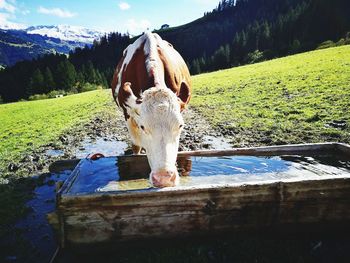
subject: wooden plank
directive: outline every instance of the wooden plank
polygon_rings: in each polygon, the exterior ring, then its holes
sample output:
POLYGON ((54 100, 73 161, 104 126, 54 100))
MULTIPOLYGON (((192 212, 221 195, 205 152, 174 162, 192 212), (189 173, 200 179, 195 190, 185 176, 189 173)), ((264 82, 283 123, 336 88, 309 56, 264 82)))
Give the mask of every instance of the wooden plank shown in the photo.
POLYGON ((179 152, 178 156, 220 156, 229 155, 227 156, 234 155, 255 155, 257 156, 262 155, 266 156, 271 155, 278 155, 282 154, 300 152, 298 153, 307 152, 312 152, 332 150, 336 150, 336 143, 330 143, 321 143, 299 144, 286 145, 270 146, 252 147, 246 148, 239 148, 220 150, 207 150, 191 151, 179 152))
POLYGON ((70 160, 60 160, 56 161, 51 164, 50 163, 49 169, 50 173, 57 173, 61 172, 65 170, 73 170, 77 165, 80 161, 80 159, 74 159, 70 160))
POLYGON ((153 193, 142 196, 100 196, 96 198, 79 197, 79 201, 67 200, 60 208, 65 216, 66 237, 68 243, 85 243, 114 242, 153 237, 174 237, 232 230, 258 228, 278 225, 299 224, 317 222, 327 223, 350 220, 349 200, 350 196, 350 179, 331 179, 323 180, 255 185, 245 185, 238 187, 215 189, 203 189, 196 191, 163 192, 155 201, 153 193))
POLYGON ((341 152, 345 154, 350 156, 350 146, 349 144, 339 143, 334 144, 336 145, 336 149, 341 152))

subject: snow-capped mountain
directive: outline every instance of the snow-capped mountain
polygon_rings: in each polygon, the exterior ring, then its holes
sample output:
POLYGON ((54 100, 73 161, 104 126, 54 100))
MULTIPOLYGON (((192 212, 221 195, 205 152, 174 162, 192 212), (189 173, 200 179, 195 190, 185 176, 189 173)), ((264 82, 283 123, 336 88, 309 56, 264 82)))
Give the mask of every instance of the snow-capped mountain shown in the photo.
POLYGON ((98 39, 106 33, 101 31, 93 30, 78 26, 61 25, 49 26, 39 25, 41 26, 31 26, 24 30, 29 34, 38 34, 44 36, 55 38, 59 38, 59 39, 67 41, 72 41, 92 44, 95 39, 98 39))
POLYGON ((45 54, 58 52, 59 53, 66 54, 78 47, 82 48, 91 45, 95 39, 99 40, 105 33, 105 32, 98 31, 76 26, 59 25, 57 26, 32 26, 25 29, 18 29, 12 28, 0 29, 0 65, 6 66, 10 66, 21 60, 29 60, 45 54))

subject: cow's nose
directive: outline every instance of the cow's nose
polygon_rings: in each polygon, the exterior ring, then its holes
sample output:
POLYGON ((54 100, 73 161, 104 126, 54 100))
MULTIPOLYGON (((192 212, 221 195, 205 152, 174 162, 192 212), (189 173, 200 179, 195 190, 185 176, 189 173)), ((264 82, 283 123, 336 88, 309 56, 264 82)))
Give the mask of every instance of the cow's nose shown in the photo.
POLYGON ((163 171, 151 172, 151 177, 150 175, 152 185, 155 187, 161 187, 159 188, 166 187, 176 186, 178 179, 178 173, 175 169, 175 171, 163 171))

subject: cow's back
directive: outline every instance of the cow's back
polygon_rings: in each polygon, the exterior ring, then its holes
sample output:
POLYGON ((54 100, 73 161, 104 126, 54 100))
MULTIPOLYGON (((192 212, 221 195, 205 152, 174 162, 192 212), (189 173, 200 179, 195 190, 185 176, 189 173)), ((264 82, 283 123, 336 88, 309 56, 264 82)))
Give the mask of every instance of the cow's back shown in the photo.
POLYGON ((156 34, 146 32, 133 43, 124 50, 122 58, 117 67, 113 77, 112 86, 112 90, 114 98, 119 106, 123 108, 126 115, 126 109, 125 105, 128 95, 122 88, 125 82, 130 82, 133 93, 139 98, 142 96, 142 92, 152 87, 165 86, 170 89, 181 98, 187 98, 183 102, 188 103, 189 99, 189 93, 191 89, 191 84, 190 75, 186 64, 178 52, 167 42, 163 40, 156 34))

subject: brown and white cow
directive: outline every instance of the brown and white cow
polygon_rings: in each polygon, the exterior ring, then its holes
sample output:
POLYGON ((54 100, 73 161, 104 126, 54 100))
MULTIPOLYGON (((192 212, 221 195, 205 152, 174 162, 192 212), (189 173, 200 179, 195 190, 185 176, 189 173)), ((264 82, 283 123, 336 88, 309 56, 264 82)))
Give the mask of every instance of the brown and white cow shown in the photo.
POLYGON ((175 186, 178 182, 179 178, 176 166, 176 159, 178 150, 180 134, 184 124, 181 113, 191 96, 191 83, 189 71, 183 59, 171 44, 161 39, 159 35, 150 32, 146 32, 124 50, 123 56, 116 69, 112 83, 112 90, 115 101, 123 110, 132 142, 134 154, 139 154, 141 147, 145 149, 151 169, 150 181, 153 186, 158 187, 175 186))

